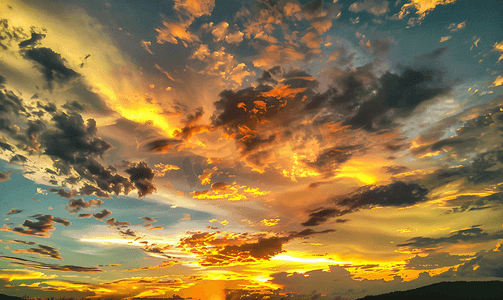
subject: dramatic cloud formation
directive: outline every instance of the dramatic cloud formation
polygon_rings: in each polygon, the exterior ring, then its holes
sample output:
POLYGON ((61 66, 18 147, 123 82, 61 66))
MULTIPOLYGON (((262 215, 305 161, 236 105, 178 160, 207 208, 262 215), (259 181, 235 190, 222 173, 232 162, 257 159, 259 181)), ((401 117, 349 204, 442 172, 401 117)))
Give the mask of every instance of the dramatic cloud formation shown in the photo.
POLYGON ((338 0, 263 0, 227 1, 201 0, 147 1, 138 6, 134 1, 87 1, 57 2, 5 0, 0 5, 0 191, 3 245, 2 294, 28 297, 214 299, 358 299, 370 295, 411 289, 445 281, 485 281, 503 278, 501 259, 503 196, 503 42, 497 4, 449 0, 414 1, 338 0))

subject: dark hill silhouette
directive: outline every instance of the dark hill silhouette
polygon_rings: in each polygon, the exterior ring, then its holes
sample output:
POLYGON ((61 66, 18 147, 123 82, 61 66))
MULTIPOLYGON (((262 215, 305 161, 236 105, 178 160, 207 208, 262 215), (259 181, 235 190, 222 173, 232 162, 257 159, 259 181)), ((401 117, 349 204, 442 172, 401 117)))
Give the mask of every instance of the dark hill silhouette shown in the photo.
POLYGON ((9 296, 4 294, 0 294, 0 299, 3 300, 25 300, 22 298, 13 296, 9 296))
POLYGON ((446 282, 438 283, 410 290, 393 292, 385 294, 372 296, 366 296, 358 300, 426 300, 424 299, 432 300, 436 299, 445 300, 503 300, 503 281, 488 281, 486 282, 446 282))

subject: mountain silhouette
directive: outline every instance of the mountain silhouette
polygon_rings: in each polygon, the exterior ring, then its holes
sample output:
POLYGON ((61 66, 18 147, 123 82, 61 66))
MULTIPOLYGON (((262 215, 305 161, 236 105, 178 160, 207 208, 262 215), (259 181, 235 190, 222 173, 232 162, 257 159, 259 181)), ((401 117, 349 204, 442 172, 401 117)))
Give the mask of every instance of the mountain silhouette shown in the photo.
POLYGON ((503 300, 503 281, 469 282, 461 282, 446 282, 438 283, 406 291, 398 291, 380 295, 368 296, 358 299, 361 300, 424 300, 426 299, 431 300, 437 299, 444 300, 503 300))

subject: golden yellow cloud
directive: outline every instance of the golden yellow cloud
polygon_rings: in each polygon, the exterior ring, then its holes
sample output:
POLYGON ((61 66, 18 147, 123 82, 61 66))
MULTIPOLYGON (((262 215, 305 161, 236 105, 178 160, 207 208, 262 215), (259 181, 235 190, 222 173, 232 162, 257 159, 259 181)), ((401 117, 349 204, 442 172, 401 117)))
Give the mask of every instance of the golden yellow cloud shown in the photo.
POLYGON ((19 280, 44 279, 50 279, 55 278, 58 276, 56 275, 46 275, 46 274, 25 269, 3 269, 1 270, 0 271, 0 279, 3 279, 8 281, 19 280))

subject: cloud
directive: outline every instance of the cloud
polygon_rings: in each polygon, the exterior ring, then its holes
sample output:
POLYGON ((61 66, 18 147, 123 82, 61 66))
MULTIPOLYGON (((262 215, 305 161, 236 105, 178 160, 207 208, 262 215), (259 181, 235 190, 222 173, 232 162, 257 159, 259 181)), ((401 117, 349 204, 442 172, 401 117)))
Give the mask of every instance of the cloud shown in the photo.
POLYGON ((150 141, 146 143, 144 147, 145 147, 151 151, 165 153, 173 149, 175 149, 175 146, 179 146, 182 142, 181 140, 175 139, 157 139, 159 140, 150 141))
MULTIPOLYGON (((343 123, 346 125, 351 125, 355 128, 363 128, 370 131, 379 128, 388 127, 393 124, 392 118, 386 116, 391 113, 395 116, 399 116, 403 118, 408 116, 413 112, 415 108, 423 102, 445 95, 451 91, 451 86, 444 80, 445 72, 438 69, 419 69, 405 68, 401 74, 394 74, 387 72, 379 79, 380 87, 375 95, 369 100, 362 103, 355 114, 343 123)), ((435 53, 428 54, 434 57, 440 55, 446 49, 437 49, 435 53)))
POLYGON ((49 192, 55 193, 64 198, 66 198, 70 199, 74 197, 77 193, 78 192, 74 190, 70 190, 69 192, 66 192, 65 188, 58 188, 60 189, 53 188, 49 188, 49 192))
POLYGON ((441 268, 454 266, 464 264, 468 259, 473 258, 473 256, 467 255, 451 255, 448 253, 431 253, 424 257, 418 255, 408 260, 406 267, 407 269, 420 270, 428 270, 441 268))
POLYGON ((57 249, 50 246, 43 245, 39 244, 37 248, 31 248, 27 250, 21 250, 23 249, 12 251, 12 253, 24 253, 37 254, 43 257, 45 257, 59 260, 63 260, 60 253, 57 249))
POLYGON ((163 261, 160 265, 145 267, 138 268, 134 269, 130 269, 124 270, 127 272, 143 271, 145 270, 160 269, 170 267, 178 263, 179 262, 173 261, 163 261))
POLYGON ((339 166, 346 162, 352 157, 352 153, 357 151, 359 147, 355 146, 346 146, 344 147, 336 146, 327 149, 320 153, 314 161, 306 161, 305 164, 315 170, 319 173, 323 174, 325 178, 332 177, 335 173, 339 166))
POLYGON ((141 163, 136 163, 129 166, 130 167, 124 171, 130 175, 130 180, 134 185, 138 191, 138 194, 140 198, 153 193, 158 189, 153 185, 152 181, 154 178, 155 174, 152 169, 148 167, 147 163, 143 162, 139 162, 141 163))
POLYGON ((21 228, 19 227, 11 228, 5 225, 0 228, 0 231, 6 231, 16 233, 21 235, 25 235, 39 237, 49 238, 51 234, 50 232, 56 229, 53 225, 53 223, 60 223, 66 227, 73 224, 65 219, 54 217, 49 215, 38 214, 30 217, 36 219, 36 222, 29 220, 25 220, 22 226, 26 227, 28 229, 21 228))
POLYGON ((46 34, 44 33, 39 33, 32 31, 31 34, 31 38, 27 40, 25 40, 19 43, 19 48, 33 47, 37 45, 40 41, 46 37, 46 34))
POLYGON ((157 230, 161 230, 165 228, 161 226, 156 226, 154 227, 148 228, 147 231, 157 230))
POLYGON ((189 214, 185 214, 185 216, 179 220, 188 221, 186 220, 191 220, 191 215, 189 214))
POLYGON ((503 256, 501 251, 497 248, 487 251, 481 251, 475 254, 475 258, 470 260, 457 268, 455 273, 457 276, 483 278, 492 277, 503 278, 503 265, 502 260, 503 256))
POLYGON ((227 183, 223 182, 216 182, 212 184, 211 185, 211 189, 216 193, 220 192, 224 192, 228 190, 228 189, 231 185, 227 183))
POLYGON ((57 275, 47 275, 43 273, 24 269, 2 269, 0 272, 0 279, 6 280, 10 282, 10 281, 17 280, 31 280, 48 279, 52 279, 57 277, 57 275))
POLYGON ((140 42, 143 49, 144 49, 151 54, 154 55, 154 54, 150 49, 149 47, 151 46, 151 42, 143 40, 140 42))
POLYGON ((356 13, 360 12, 364 10, 374 15, 378 16, 384 14, 389 11, 388 5, 389 5, 388 1, 378 2, 374 0, 365 0, 362 2, 355 2, 351 4, 348 10, 356 13))
POLYGON ((53 82, 56 82, 60 84, 65 84, 72 80, 80 77, 80 74, 69 68, 65 66, 64 62, 65 62, 61 55, 55 52, 49 48, 35 48, 24 51, 24 56, 28 59, 37 63, 47 83, 50 90, 54 89, 53 88, 53 82))
POLYGON ((160 164, 155 164, 154 167, 156 168, 155 172, 155 176, 158 177, 164 177, 168 171, 177 170, 181 169, 178 166, 174 165, 159 163, 160 164))
POLYGON ((456 2, 456 0, 442 0, 420 1, 410 0, 410 2, 405 4, 401 7, 401 11, 397 15, 398 19, 402 19, 410 13, 410 10, 416 10, 417 18, 409 18, 408 24, 413 26, 422 22, 426 16, 428 14, 436 8, 437 6, 451 4, 456 2))
POLYGON ((103 209, 101 212, 93 214, 94 217, 98 220, 102 222, 103 222, 103 219, 111 215, 113 213, 107 210, 108 209, 103 209))
POLYGON ((0 258, 11 261, 11 264, 19 265, 34 269, 48 270, 57 271, 72 272, 95 273, 103 272, 102 270, 96 267, 84 267, 72 265, 68 265, 60 266, 59 265, 43 263, 25 259, 13 257, 5 256, 0 256, 0 258))
POLYGON ((207 185, 211 183, 211 179, 214 175, 217 176, 219 175, 218 168, 216 166, 211 169, 204 169, 201 175, 198 176, 198 177, 202 186, 207 185))
MULTIPOLYGON (((497 42, 494 44, 492 49, 490 50, 492 51, 503 52, 503 41, 498 43, 497 42)), ((503 60, 503 54, 500 54, 502 55, 498 58, 498 62, 501 62, 499 61, 503 60)))
POLYGON ((18 214, 24 211, 24 209, 13 209, 15 208, 11 209, 10 210, 7 214, 8 215, 18 214))
MULTIPOLYGON (((187 114, 186 120, 183 121, 184 125, 183 127, 174 131, 173 135, 185 141, 189 141, 193 136, 199 133, 206 132, 210 132, 212 126, 204 125, 198 125, 204 115, 204 111, 203 107, 199 107, 195 109, 195 114, 187 114)), ((178 149, 182 149, 181 145, 178 149)))
POLYGON ((144 219, 141 224, 148 223, 146 222, 154 223, 158 221, 153 218, 149 217, 139 217, 139 219, 144 219))
POLYGON ((264 260, 270 260, 272 257, 285 251, 283 247, 288 241, 299 238, 306 238, 312 235, 330 233, 335 230, 328 230, 317 232, 310 229, 307 229, 300 232, 291 232, 288 234, 277 234, 273 235, 265 233, 249 234, 237 234, 232 233, 223 235, 219 232, 210 233, 208 232, 188 232, 189 236, 181 239, 177 247, 189 253, 198 255, 200 257, 199 264, 203 266, 223 266, 249 263, 264 260))
POLYGON ((80 214, 76 217, 81 218, 89 218, 93 216, 93 214, 80 214))
POLYGON ((82 198, 74 200, 70 200, 68 205, 65 207, 69 212, 73 214, 78 212, 82 209, 86 209, 90 207, 95 206, 101 207, 101 203, 102 205, 103 201, 99 199, 97 200, 92 199, 87 202, 85 202, 82 198))
MULTIPOLYGON (((12 92, 4 90, 0 90, 0 114, 11 114, 20 115, 26 113, 26 109, 25 108, 22 100, 12 92)), ((3 119, 1 120, 5 120, 7 119, 3 119)))
POLYGON ((215 0, 204 0, 200 1, 196 0, 175 0, 173 8, 176 12, 178 17, 178 21, 170 20, 163 20, 163 28, 156 29, 157 33, 157 41, 160 45, 166 42, 178 44, 178 38, 184 43, 192 43, 201 41, 196 35, 190 32, 190 26, 196 18, 206 15, 210 15, 215 5, 215 0))
POLYGON ((116 221, 115 218, 108 218, 105 223, 109 224, 111 226, 125 227, 126 226, 131 225, 130 222, 124 221, 116 221))
POLYGON ((196 59, 206 64, 205 68, 198 73, 200 73, 219 77, 233 88, 241 86, 245 77, 254 75, 254 72, 250 72, 244 63, 240 63, 235 59, 233 55, 227 52, 225 47, 222 47, 212 53, 206 44, 201 44, 192 54, 189 58, 194 60, 196 59))
POLYGON ((430 248, 446 244, 458 244, 463 242, 474 243, 486 242, 503 238, 503 231, 494 232, 490 234, 481 229, 481 225, 474 225, 469 228, 453 231, 446 237, 433 238, 425 237, 415 237, 402 244, 397 244, 397 247, 405 247, 426 248, 430 248))
POLYGON ((398 181, 391 184, 382 186, 377 186, 373 185, 362 187, 351 193, 343 196, 339 196, 331 198, 328 203, 336 207, 330 208, 319 208, 309 214, 309 219, 305 222, 301 224, 304 226, 316 226, 326 222, 331 218, 342 216, 346 214, 351 213, 360 209, 374 206, 391 207, 402 207, 414 205, 425 200, 429 190, 415 183, 407 183, 398 181))
POLYGON ((447 28, 452 32, 453 32, 464 29, 466 26, 466 21, 462 22, 458 24, 453 23, 447 28))

